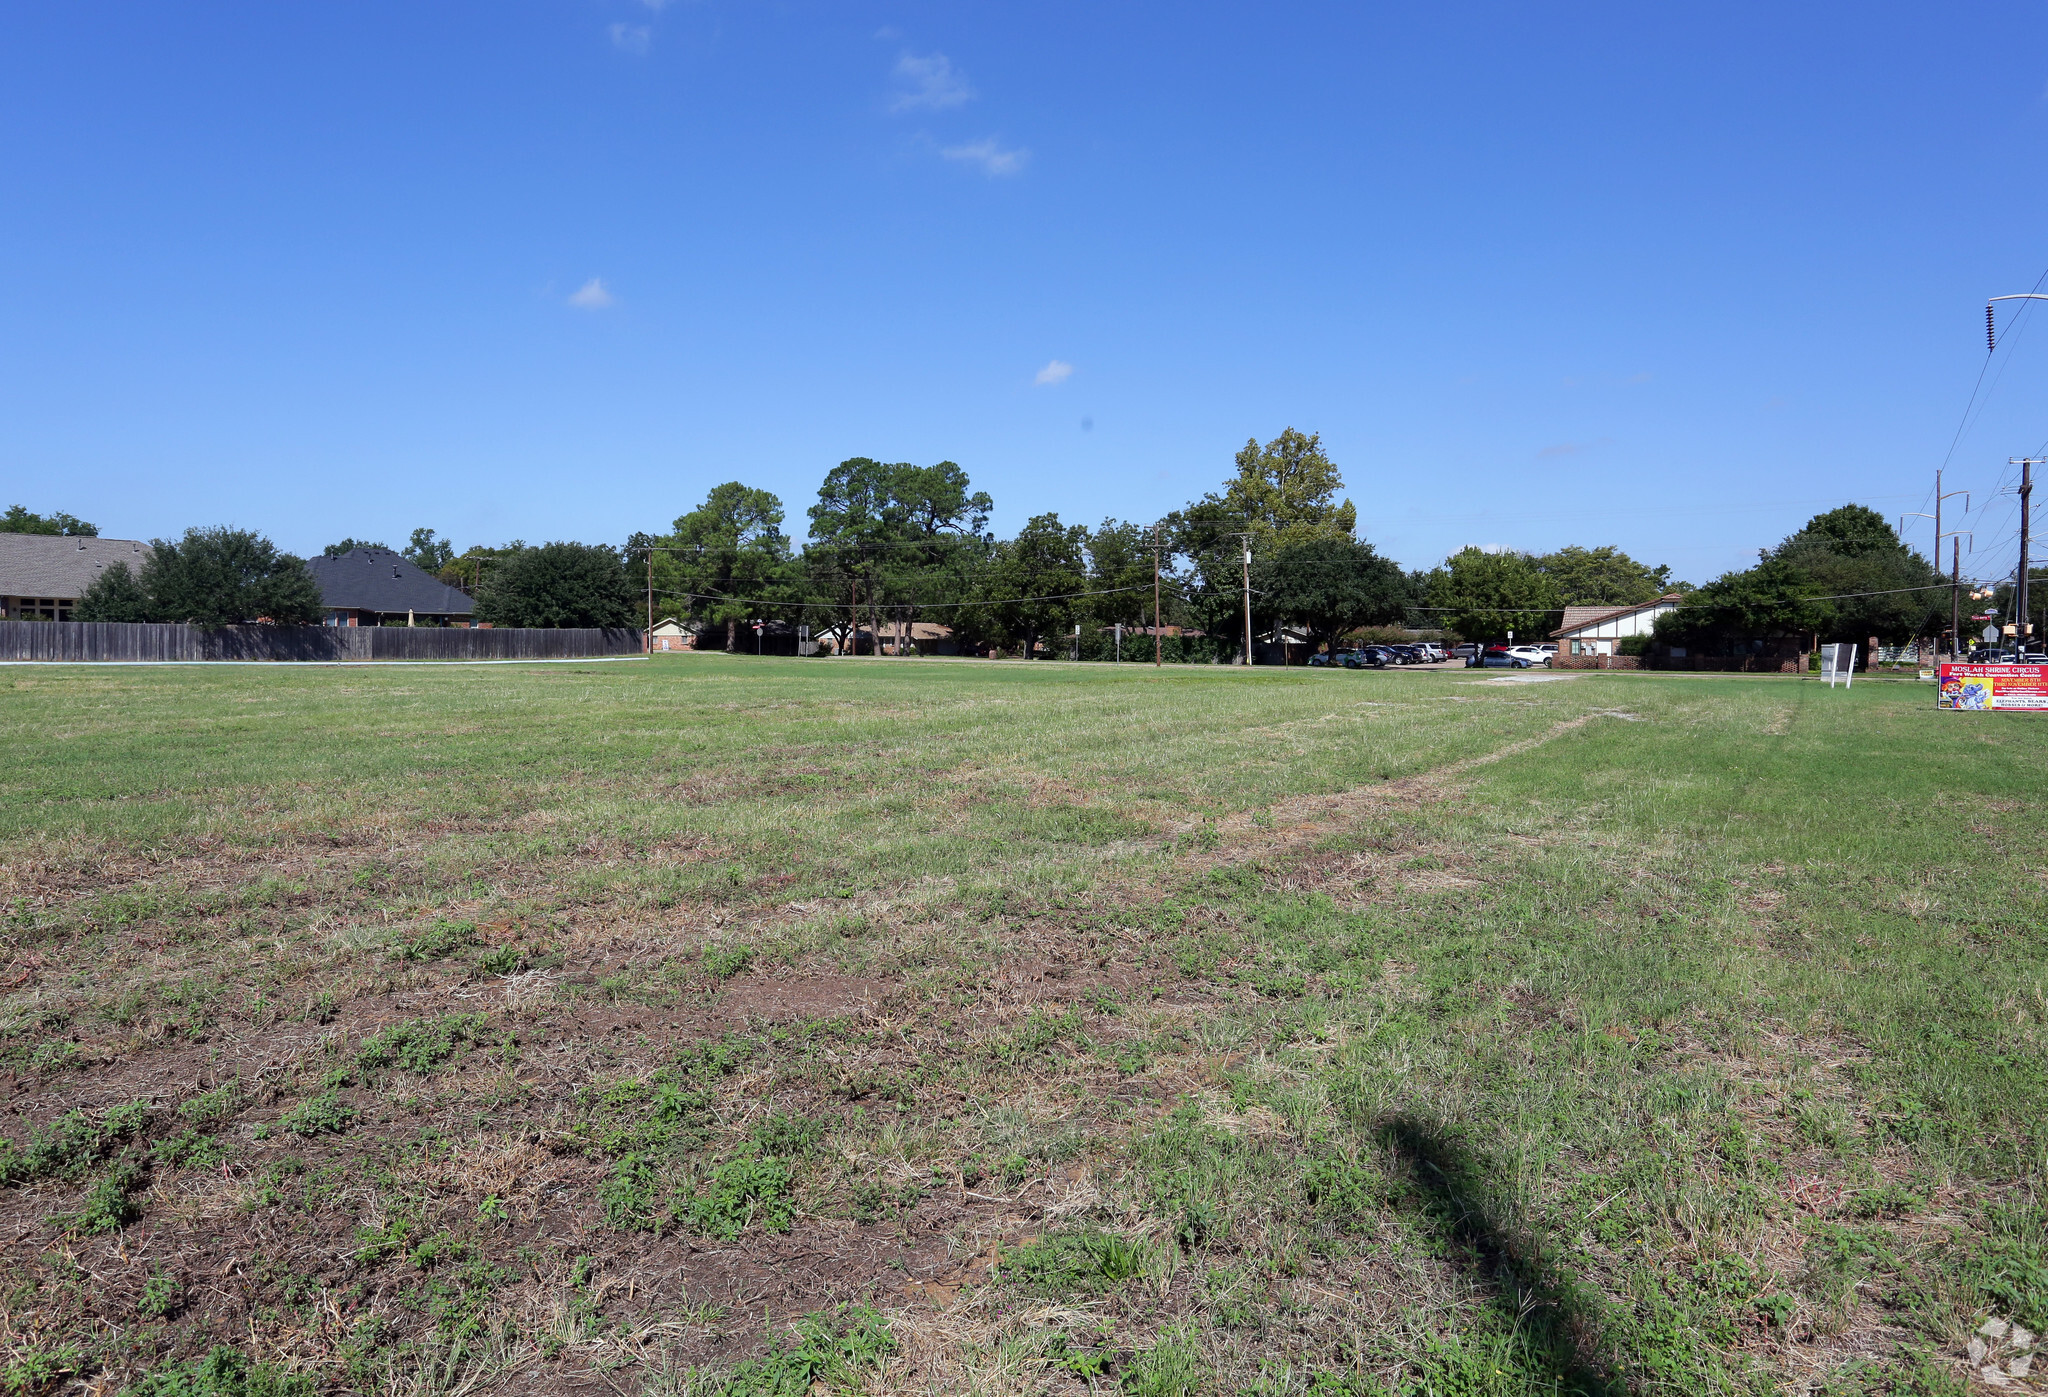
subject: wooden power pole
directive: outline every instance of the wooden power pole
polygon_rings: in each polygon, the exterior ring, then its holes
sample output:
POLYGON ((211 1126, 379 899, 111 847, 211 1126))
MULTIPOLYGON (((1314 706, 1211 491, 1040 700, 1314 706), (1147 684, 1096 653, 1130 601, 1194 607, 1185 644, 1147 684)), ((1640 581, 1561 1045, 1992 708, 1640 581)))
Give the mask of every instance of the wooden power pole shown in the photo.
POLYGON ((1160 604, 1160 538, 1161 524, 1155 523, 1154 589, 1155 593, 1154 623, 1155 653, 1155 670, 1162 665, 1162 631, 1160 604))
POLYGON ((2021 655, 2026 654, 2031 626, 2030 617, 2029 570, 2031 465, 2044 463, 2044 458, 2018 458, 2008 461, 2021 467, 2022 475, 2018 493, 2020 503, 2019 522, 2019 553, 2015 587, 2014 609, 2016 614, 2015 638, 2021 655))

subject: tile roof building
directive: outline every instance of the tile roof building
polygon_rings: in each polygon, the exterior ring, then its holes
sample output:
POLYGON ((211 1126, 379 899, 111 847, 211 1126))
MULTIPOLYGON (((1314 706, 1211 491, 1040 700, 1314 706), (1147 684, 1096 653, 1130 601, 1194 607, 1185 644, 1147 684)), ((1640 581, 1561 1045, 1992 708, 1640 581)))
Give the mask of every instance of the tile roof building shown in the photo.
POLYGON ((0 533, 0 619, 70 620, 75 603, 109 565, 122 561, 137 573, 152 550, 142 541, 70 536, 0 533))
POLYGON ((358 548, 337 557, 314 557, 305 564, 322 592, 326 626, 429 624, 470 626, 475 604, 468 594, 447 585, 391 550, 358 548))

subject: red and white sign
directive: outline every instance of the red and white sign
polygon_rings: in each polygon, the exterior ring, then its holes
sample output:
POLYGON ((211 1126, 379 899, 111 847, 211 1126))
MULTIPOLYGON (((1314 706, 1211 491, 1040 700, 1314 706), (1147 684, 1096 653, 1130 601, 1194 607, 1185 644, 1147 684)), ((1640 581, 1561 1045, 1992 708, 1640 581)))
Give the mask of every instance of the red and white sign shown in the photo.
POLYGON ((1939 666, 1937 708, 1970 711, 2011 710, 2048 711, 2048 664, 1982 664, 1944 663, 1939 666))

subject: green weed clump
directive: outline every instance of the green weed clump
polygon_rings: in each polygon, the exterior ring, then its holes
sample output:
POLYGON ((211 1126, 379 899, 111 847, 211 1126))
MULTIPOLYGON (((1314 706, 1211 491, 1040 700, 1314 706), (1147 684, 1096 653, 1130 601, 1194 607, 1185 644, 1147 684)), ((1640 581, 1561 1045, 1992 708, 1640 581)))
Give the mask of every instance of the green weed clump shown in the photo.
POLYGON ((715 980, 722 981, 728 980, 743 972, 753 961, 756 952, 751 946, 739 945, 730 947, 707 947, 702 954, 701 962, 705 972, 715 980))
POLYGON ((30 1346, 12 1355, 0 1369, 0 1391, 11 1397, 35 1397, 39 1394, 56 1390, 62 1380, 75 1377, 85 1370, 85 1358, 77 1343, 66 1342, 52 1347, 30 1346))
POLYGON ((113 1151, 116 1146, 146 1129, 152 1109, 147 1101, 140 1099, 112 1108, 97 1116, 77 1108, 50 1124, 32 1131, 24 1148, 0 1137, 0 1186, 48 1177, 77 1178, 113 1151))
POLYGON ((277 1130, 303 1137, 343 1133, 352 1128, 358 1114, 353 1106, 342 1100, 336 1091, 330 1090, 309 1098, 283 1113, 275 1124, 277 1130))
POLYGON ((750 1135, 754 1143, 763 1154, 774 1156, 804 1157, 811 1154, 822 1135, 824 1126, 821 1120, 776 1113, 755 1127, 750 1135))
POLYGON ((241 1105, 241 1081, 236 1078, 187 1100, 178 1107, 180 1116, 196 1125, 201 1125, 230 1118, 241 1105))
POLYGON ((476 944, 478 940, 477 926, 472 922, 439 919, 414 937, 395 939, 392 948, 392 958, 402 961, 420 962, 445 958, 476 944))
POLYGON ((288 1374, 268 1364, 250 1361, 243 1353, 226 1346, 217 1346, 204 1356, 173 1367, 160 1368, 119 1393, 117 1397, 314 1397, 319 1389, 313 1377, 302 1374, 288 1374))
POLYGON ((756 1220, 769 1232, 788 1232, 797 1213, 793 1193, 793 1171, 783 1160, 744 1153, 715 1167, 707 1187, 689 1202, 687 1213, 688 1222, 697 1232, 723 1240, 735 1239, 756 1220))
POLYGON ((72 1229, 85 1235, 118 1231, 142 1215, 132 1196, 143 1183, 143 1169, 134 1159, 121 1159, 101 1178, 87 1195, 78 1213, 69 1220, 72 1229))
POLYGON ((143 1293, 137 1304, 137 1313, 147 1319, 163 1319, 171 1317, 183 1307, 186 1298, 183 1284, 179 1278, 159 1267, 154 1269, 144 1285, 143 1293))
POLYGON ((803 1317, 787 1341, 772 1346, 769 1355, 740 1363, 721 1377, 697 1372, 691 1391, 704 1397, 806 1397, 819 1385, 832 1390, 856 1389, 862 1378, 878 1369, 896 1347, 886 1319, 868 1306, 855 1305, 803 1317))
POLYGON ((456 1056, 464 1047, 485 1042, 484 1028, 488 1017, 482 1013, 445 1015, 435 1019, 418 1019, 392 1025, 363 1041, 356 1057, 357 1066, 369 1072, 394 1065, 415 1073, 427 1073, 456 1056))
POLYGON ((1112 1288, 1145 1272, 1150 1255, 1142 1243, 1093 1229, 1050 1233, 1019 1248, 1002 1250, 998 1269, 1013 1280, 1052 1293, 1112 1288))
POLYGON ((230 1157, 230 1150, 217 1136, 200 1134, 197 1130, 185 1129, 174 1135, 158 1141, 151 1147, 152 1155, 158 1166, 189 1169, 205 1169, 216 1168, 230 1157))
MULTIPOLYGON (((1136 1355, 1122 1377, 1123 1388, 1133 1397, 1192 1397, 1209 1389, 1211 1372, 1191 1332, 1177 1328, 1162 1335, 1154 1345, 1136 1355)), ((1454 1392, 1460 1389, 1437 1389, 1454 1392)))

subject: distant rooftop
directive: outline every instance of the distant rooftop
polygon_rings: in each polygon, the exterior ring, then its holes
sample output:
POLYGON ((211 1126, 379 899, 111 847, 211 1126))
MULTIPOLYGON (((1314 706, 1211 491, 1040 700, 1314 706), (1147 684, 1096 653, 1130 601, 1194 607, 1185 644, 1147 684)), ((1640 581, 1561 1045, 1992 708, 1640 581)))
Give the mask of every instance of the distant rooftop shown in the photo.
POLYGON ((137 573, 152 550, 145 541, 10 533, 0 533, 0 596, 42 597, 75 600, 115 561, 124 562, 137 573))
POLYGON ((305 565, 320 588, 325 607, 388 614, 413 613, 424 616, 471 616, 475 604, 468 595, 420 569, 392 550, 358 548, 337 557, 314 557, 305 565))

